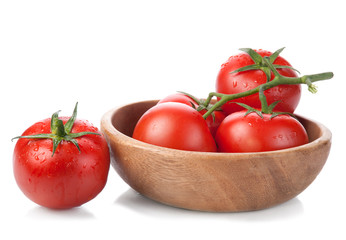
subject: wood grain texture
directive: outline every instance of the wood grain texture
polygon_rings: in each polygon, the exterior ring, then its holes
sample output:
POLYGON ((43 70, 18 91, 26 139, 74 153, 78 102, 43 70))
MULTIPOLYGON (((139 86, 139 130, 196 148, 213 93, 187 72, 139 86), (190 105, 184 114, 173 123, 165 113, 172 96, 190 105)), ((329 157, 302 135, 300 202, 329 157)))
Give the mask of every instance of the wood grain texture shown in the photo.
POLYGON ((131 138, 135 124, 143 113, 157 102, 153 100, 135 103, 111 110, 102 117, 101 128, 109 144, 112 155, 112 165, 125 182, 138 192, 156 201, 172 206, 194 210, 218 212, 232 212, 258 210, 270 207, 284 202, 295 197, 311 184, 323 167, 329 154, 331 143, 331 133, 327 128, 320 124, 302 117, 298 117, 307 130, 311 142, 302 146, 278 151, 255 153, 207 153, 176 150, 156 146, 141 142, 131 138))

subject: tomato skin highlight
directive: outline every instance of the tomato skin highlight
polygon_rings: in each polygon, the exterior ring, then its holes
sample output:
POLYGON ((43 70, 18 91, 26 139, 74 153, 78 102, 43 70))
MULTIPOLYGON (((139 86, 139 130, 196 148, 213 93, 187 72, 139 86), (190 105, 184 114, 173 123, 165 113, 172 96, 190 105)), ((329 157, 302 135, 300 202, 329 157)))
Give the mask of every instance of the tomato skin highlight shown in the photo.
MULTIPOLYGON (((74 144, 63 140, 57 148, 53 156, 53 144, 51 139, 28 139, 22 138, 17 141, 14 151, 13 160, 13 167, 15 179, 19 187, 26 196, 34 202, 42 206, 55 209, 65 209, 79 206, 87 202, 97 196, 104 187, 107 181, 110 164, 110 156, 107 143, 102 135, 86 135, 76 139, 80 148, 80 153, 74 144)), ((34 124, 25 131, 22 135, 32 135, 42 133, 50 133, 50 118, 34 124)), ((76 119, 73 126, 71 133, 75 133, 85 131, 96 132, 101 134, 96 127, 92 126, 88 121, 76 119)), ((67 117, 60 117, 65 124, 68 119, 67 117)))
MULTIPOLYGON (((259 70, 252 70, 236 73, 230 73, 244 66, 252 65, 254 62, 247 53, 241 53, 232 56, 222 65, 217 77, 216 84, 216 92, 226 94, 234 94, 247 91, 267 82, 265 72, 259 70)), ((264 91, 267 99, 268 105, 276 101, 280 101, 275 108, 276 111, 293 113, 299 103, 301 95, 301 86, 299 85, 280 85, 264 91)), ((223 105, 222 108, 227 115, 237 111, 241 111, 243 108, 230 102, 237 102, 244 103, 254 108, 261 108, 261 105, 258 93, 231 101, 223 105)), ((288 77, 297 77, 296 72, 290 69, 282 68, 278 68, 277 71, 282 75, 288 77)), ((285 59, 280 56, 278 56, 274 62, 274 64, 292 66, 285 59)), ((262 56, 269 56, 273 53, 263 50, 254 50, 262 56)), ((274 77, 273 73, 271 75, 271 81, 274 77)))
POLYGON ((160 100, 158 103, 159 104, 167 102, 173 102, 182 103, 192 107, 192 103, 195 108, 199 107, 198 106, 198 105, 193 99, 186 95, 182 93, 176 93, 169 95, 160 100))
MULTIPOLYGON (((191 107, 193 103, 195 109, 197 109, 199 105, 198 104, 198 103, 188 96, 182 93, 176 93, 174 94, 169 95, 161 100, 157 103, 159 104, 167 102, 175 102, 185 104, 191 107)), ((209 115, 205 120, 213 137, 215 137, 216 132, 218 127, 225 117, 226 117, 223 111, 214 111, 214 119, 212 115, 209 115)), ((203 116, 206 112, 208 111, 204 109, 203 109, 198 112, 203 116)))
POLYGON ((211 134, 206 122, 198 111, 184 104, 171 102, 159 104, 151 108, 141 116, 134 130, 133 138, 144 142, 163 147, 190 151, 213 152, 217 150, 213 136, 211 134))
POLYGON ((288 115, 280 115, 270 119, 271 114, 263 114, 263 119, 254 112, 244 116, 247 110, 243 110, 229 115, 225 119, 221 124, 216 134, 215 138, 220 152, 258 152, 278 150, 299 146, 308 143, 308 136, 306 130, 298 120, 288 115))

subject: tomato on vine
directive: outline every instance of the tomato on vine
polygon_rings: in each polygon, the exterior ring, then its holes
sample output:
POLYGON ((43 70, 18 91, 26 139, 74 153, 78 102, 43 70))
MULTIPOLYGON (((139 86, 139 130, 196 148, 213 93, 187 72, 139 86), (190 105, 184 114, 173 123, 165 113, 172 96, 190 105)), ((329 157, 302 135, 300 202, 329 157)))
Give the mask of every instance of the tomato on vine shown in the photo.
POLYGON ((225 119, 220 125, 215 138, 220 152, 258 152, 279 150, 299 146, 308 143, 309 139, 306 131, 304 127, 295 117, 292 113, 286 112, 274 112, 273 109, 281 102, 277 101, 268 106, 264 87, 261 87, 258 95, 261 106, 261 111, 242 103, 237 103, 237 105, 247 109, 230 114, 225 119))
POLYGON ((144 113, 136 124, 133 134, 133 138, 141 141, 159 146, 182 150, 208 152, 216 152, 216 145, 206 122, 200 113, 196 110, 188 105, 174 102, 167 102, 165 103, 157 104, 144 113))
MULTIPOLYGON (((216 92, 226 94, 235 94, 244 92, 257 87, 274 79, 274 75, 264 61, 264 57, 269 57, 269 59, 280 75, 288 77, 297 77, 296 70, 292 68, 288 61, 287 61, 279 55, 283 49, 282 48, 273 53, 263 50, 254 50, 247 48, 242 48, 242 53, 232 56, 222 65, 217 77, 216 86, 216 92)), ((289 112, 293 113, 299 102, 301 95, 301 88, 299 84, 290 85, 286 84, 284 85, 276 86, 265 91, 268 101, 268 105, 276 101, 280 101, 276 108, 278 111, 289 112)), ((254 94, 247 96, 238 98, 236 102, 244 103, 255 108, 260 108, 261 106, 260 102, 258 99, 258 94, 254 94)), ((226 114, 229 114, 243 109, 230 101, 225 104, 222 107, 226 114)))
POLYGON ((178 93, 171 94, 159 100, 158 104, 164 103, 167 102, 175 102, 185 104, 194 108, 197 108, 199 104, 192 98, 186 94, 181 92, 176 92, 178 93))
POLYGON ((217 83, 217 92, 210 92, 206 100, 200 100, 186 93, 169 96, 147 111, 140 119, 134 129, 133 138, 145 142, 160 146, 184 150, 211 152, 216 151, 213 135, 220 151, 229 152, 249 152, 278 150, 308 143, 308 137, 304 128, 292 114, 300 100, 300 84, 307 84, 309 92, 316 93, 316 88, 313 83, 319 81, 333 78, 333 72, 305 75, 299 78, 288 62, 279 56, 283 48, 278 50, 272 54, 267 51, 244 48, 244 53, 230 58, 220 71, 217 83), (229 115, 220 123, 216 121, 216 115, 220 109, 229 115), (215 123, 216 136, 213 132, 209 122, 215 123), (250 110, 238 113, 235 111, 241 111, 244 106, 250 110), (212 102, 214 96, 219 100, 212 102), (278 112, 272 112, 275 106, 278 112), (247 106, 244 102, 251 106, 247 106))
MULTIPOLYGON (((184 92, 177 92, 179 93, 172 94, 167 96, 159 101, 158 104, 164 103, 167 102, 173 102, 182 103, 186 105, 190 106, 195 109, 202 115, 203 115, 213 106, 209 103, 206 107, 203 100, 199 99, 192 95, 184 92)), ((210 115, 205 119, 212 135, 215 136, 218 127, 225 117, 225 115, 221 109, 217 109, 210 115)))
POLYGON ((289 115, 278 115, 272 118, 272 114, 262 114, 262 116, 255 112, 252 112, 246 115, 247 110, 242 110, 228 115, 224 121, 221 124, 218 130, 215 138, 220 152, 258 152, 278 150, 288 148, 299 146, 308 143, 308 136, 306 131, 302 124, 295 118, 289 115))

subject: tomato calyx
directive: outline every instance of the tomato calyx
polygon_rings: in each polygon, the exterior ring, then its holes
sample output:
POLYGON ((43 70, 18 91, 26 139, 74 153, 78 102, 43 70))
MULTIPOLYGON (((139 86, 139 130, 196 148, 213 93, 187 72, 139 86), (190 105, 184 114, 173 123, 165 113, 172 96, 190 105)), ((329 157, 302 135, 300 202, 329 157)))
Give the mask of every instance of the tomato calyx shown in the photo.
POLYGON ((296 119, 297 119, 295 115, 289 112, 274 112, 273 109, 279 102, 280 101, 277 101, 268 106, 268 107, 267 111, 259 110, 249 106, 243 103, 235 102, 234 103, 238 104, 238 105, 243 107, 248 110, 244 115, 245 116, 253 112, 257 114, 257 115, 263 119, 263 114, 271 114, 270 120, 271 119, 277 116, 282 115, 288 115, 296 119))
POLYGON ((249 105, 243 103, 235 102, 236 103, 240 106, 241 106, 248 110, 245 114, 244 116, 248 115, 250 113, 254 112, 263 119, 263 117, 262 113, 267 114, 271 114, 270 120, 271 119, 280 115, 289 115, 294 118, 296 119, 295 115, 289 112, 275 112, 273 111, 276 106, 280 101, 276 101, 269 105, 268 105, 266 97, 264 93, 265 88, 264 87, 260 87, 259 92, 259 97, 261 104, 261 111, 249 106, 249 105))
POLYGON ((239 50, 246 52, 251 58, 254 62, 254 64, 243 67, 242 67, 231 72, 232 73, 237 73, 250 70, 261 70, 265 73, 267 80, 267 82, 269 82, 271 78, 271 71, 273 66, 275 69, 280 68, 287 68, 295 71, 299 73, 301 73, 299 71, 294 68, 290 66, 274 64, 274 62, 279 55, 284 49, 284 47, 283 47, 274 52, 273 54, 268 57, 263 57, 254 50, 250 48, 240 48, 239 50), (265 60, 265 58, 268 58, 270 64, 267 63, 269 62, 265 60))
POLYGON ((259 97, 261 104, 261 111, 258 110, 243 103, 236 102, 238 105, 243 107, 248 110, 245 114, 245 116, 252 112, 254 112, 263 119, 263 117, 262 113, 267 114, 271 114, 270 120, 271 119, 280 115, 289 115, 294 118, 296 118, 293 113, 287 112, 275 112, 273 111, 276 106, 280 101, 276 101, 269 105, 268 105, 266 97, 264 93, 265 87, 261 86, 259 90, 259 97))
MULTIPOLYGON (((197 105, 197 108, 195 104, 191 102, 191 104, 192 108, 193 108, 199 112, 203 110, 206 110, 207 113, 214 105, 209 102, 208 104, 206 100, 205 100, 197 98, 194 96, 188 93, 182 91, 178 91, 178 92, 183 94, 191 98, 192 100, 196 102, 198 106, 197 105)), ((215 115, 214 111, 222 111, 221 107, 217 107, 219 108, 214 109, 212 113, 210 114, 212 117, 214 123, 215 121, 215 115)), ((206 119, 204 116, 202 117, 205 119, 206 119)))
POLYGON ((12 138, 12 140, 21 138, 32 139, 52 139, 53 143, 53 151, 52 156, 54 156, 54 154, 58 146, 63 140, 71 142, 76 146, 79 151, 80 152, 81 152, 80 148, 75 138, 90 134, 96 135, 100 135, 99 133, 93 132, 87 132, 71 133, 72 128, 77 116, 77 110, 78 102, 77 102, 74 109, 72 116, 69 119, 64 125, 62 120, 60 119, 59 119, 58 115, 60 111, 54 112, 51 118, 51 133, 38 134, 32 135, 23 136, 19 136, 12 138))

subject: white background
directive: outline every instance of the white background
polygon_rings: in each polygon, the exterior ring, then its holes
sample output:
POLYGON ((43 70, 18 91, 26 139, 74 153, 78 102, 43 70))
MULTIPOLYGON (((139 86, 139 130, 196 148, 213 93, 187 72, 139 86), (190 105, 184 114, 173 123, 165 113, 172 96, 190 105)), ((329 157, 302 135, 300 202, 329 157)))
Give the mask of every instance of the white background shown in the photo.
POLYGON ((193 1, 185 0, 166 1, 138 0, 116 1, 63 1, 28 1, 6 0, 0 2, 0 56, 1 164, 0 173, 1 195, 0 199, 1 239, 197 239, 310 239, 317 237, 332 239, 345 239, 346 190, 345 157, 345 121, 342 117, 345 107, 345 28, 346 18, 342 1, 331 0, 327 1, 245 1, 193 1), (262 211, 239 213, 208 213, 184 210, 162 205, 137 194, 111 169, 106 187, 97 198, 78 208, 62 211, 49 210, 38 206, 29 200, 21 193, 14 180, 12 170, 12 155, 15 142, 11 142, 11 138, 20 134, 33 123, 50 116, 54 112, 61 109, 61 115, 71 115, 75 101, 79 101, 79 118, 87 119, 99 127, 101 116, 110 109, 120 105, 136 101, 160 98, 180 90, 202 97, 214 90, 215 79, 221 64, 242 47, 261 48, 274 51, 282 47, 287 47, 281 55, 303 74, 308 74, 333 71, 336 76, 331 80, 317 83, 320 91, 313 96, 303 85, 303 96, 296 112, 325 124, 333 133, 332 149, 326 165, 312 185, 296 198, 279 206, 262 211))

